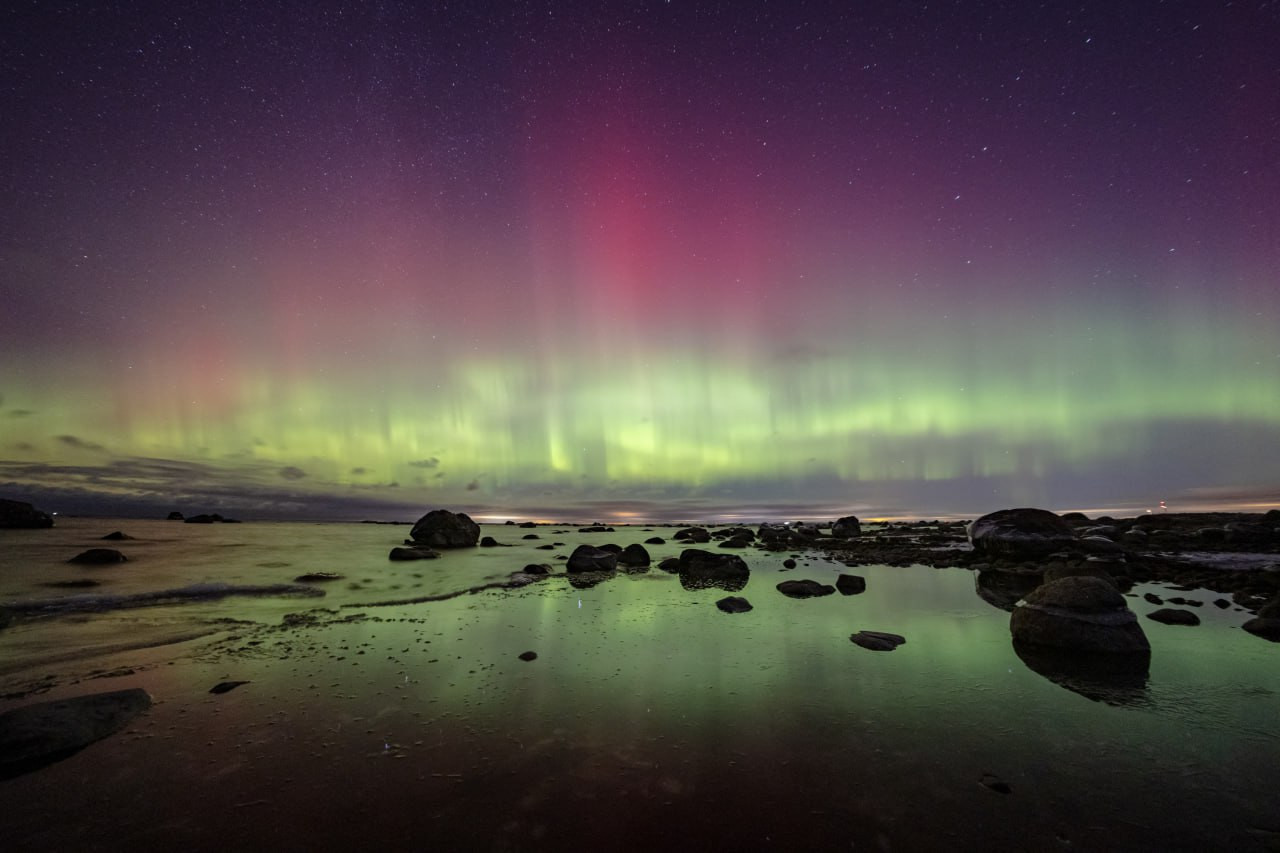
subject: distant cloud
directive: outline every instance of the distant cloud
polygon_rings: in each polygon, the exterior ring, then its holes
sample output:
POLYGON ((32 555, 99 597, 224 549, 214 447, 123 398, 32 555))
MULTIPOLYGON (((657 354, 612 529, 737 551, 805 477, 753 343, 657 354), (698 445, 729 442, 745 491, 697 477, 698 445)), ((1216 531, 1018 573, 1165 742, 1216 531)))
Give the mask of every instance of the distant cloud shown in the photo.
POLYGON ((413 467, 428 469, 434 469, 438 467, 440 463, 439 459, 435 457, 428 457, 430 458, 409 462, 408 464, 413 467))
POLYGON ((69 447, 82 450, 95 451, 101 451, 106 450, 102 445, 84 440, 72 435, 61 435, 56 437, 58 441, 69 447))
POLYGON ((300 480, 307 476, 306 472, 299 468, 294 466, 287 466, 279 470, 279 475, 283 478, 289 480, 300 480))

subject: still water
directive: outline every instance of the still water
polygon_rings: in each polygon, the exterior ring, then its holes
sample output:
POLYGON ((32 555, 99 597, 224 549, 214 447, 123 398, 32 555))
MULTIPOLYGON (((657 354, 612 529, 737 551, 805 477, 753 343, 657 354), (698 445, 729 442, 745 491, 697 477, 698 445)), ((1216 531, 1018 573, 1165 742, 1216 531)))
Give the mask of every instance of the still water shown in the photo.
MULTIPOLYGON (((8 849, 336 850, 366 847, 455 850, 1276 850, 1280 841, 1280 647, 1240 631, 1245 613, 1203 605, 1197 628, 1141 621, 1153 647, 1149 679, 1116 705, 1095 701, 1030 670, 1010 647, 1007 613, 979 599, 969 570, 869 566, 849 569, 808 553, 788 572, 783 555, 744 551, 752 576, 741 591, 755 609, 730 616, 715 609, 725 589, 688 589, 655 563, 680 551, 677 543, 648 546, 656 567, 578 589, 561 573, 529 586, 398 605, 385 602, 441 595, 504 579, 528 563, 559 563, 579 543, 626 545, 674 530, 619 527, 615 533, 579 533, 576 528, 486 526, 483 533, 511 546, 446 553, 439 561, 388 562, 408 527, 349 524, 184 525, 165 521, 64 519, 51 531, 0 531, 0 605, 73 595, 130 596, 197 584, 288 585, 302 572, 337 572, 318 598, 288 592, 18 619, 0 637, 0 708, 104 690, 143 686, 157 703, 124 731, 48 768, 0 783, 8 849), (842 570, 866 577, 866 593, 795 601, 774 590, 781 579, 833 581, 842 570), (889 654, 858 648, 848 635, 863 629, 901 633, 908 642, 889 654), (130 562, 91 569, 64 562, 82 549, 117 546, 130 562), (59 589, 47 583, 86 578, 102 581, 91 589, 59 589), (224 679, 250 682, 220 696, 207 691, 224 679), (98 538, 118 528, 135 539, 110 544, 98 538)), ((1129 603, 1140 615, 1156 608, 1133 596, 1129 603)), ((1180 593, 1209 603, 1213 592, 1180 593)))

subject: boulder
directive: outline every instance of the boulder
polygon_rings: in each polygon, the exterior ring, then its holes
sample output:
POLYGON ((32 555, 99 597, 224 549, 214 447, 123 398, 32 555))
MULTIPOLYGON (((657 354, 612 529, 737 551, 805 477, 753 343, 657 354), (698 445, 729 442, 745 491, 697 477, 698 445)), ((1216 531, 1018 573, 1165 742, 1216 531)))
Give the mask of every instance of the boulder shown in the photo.
POLYGON ((436 559, 441 555, 437 552, 425 547, 395 547, 390 551, 388 559, 394 561, 407 561, 427 559, 436 559))
POLYGON ((837 579, 835 586, 843 595, 853 595, 863 593, 866 589, 866 581, 864 577, 848 574, 840 574, 837 579))
POLYGON ((521 572, 527 575, 548 575, 551 571, 551 567, 546 564, 526 564, 521 572))
POLYGON ((569 557, 566 566, 566 571, 570 573, 595 572, 611 572, 616 571, 618 560, 618 555, 610 551, 589 545, 583 544, 577 547, 569 557))
POLYGON ((677 531, 672 538, 677 541, 688 542, 698 544, 710 542, 711 537, 709 531, 701 527, 688 527, 677 531))
POLYGON ((737 591, 747 584, 750 573, 749 568, 743 559, 735 554, 727 553, 715 553, 697 549, 685 549, 680 555, 674 568, 680 577, 681 583, 686 589, 719 588, 729 591, 737 591))
POLYGON ((433 548, 452 548, 475 547, 480 537, 480 527, 470 517, 463 513, 454 513, 447 510, 439 509, 427 513, 416 522, 411 530, 410 536, 416 544, 423 545, 433 548))
POLYGON ((1147 618, 1164 624, 1194 626, 1200 624, 1200 619, 1194 612, 1175 608, 1161 608, 1147 614, 1147 618))
POLYGON ((176 510, 171 512, 166 516, 166 520, 174 521, 175 520, 180 521, 184 520, 184 516, 182 512, 176 510))
POLYGON ((836 538, 846 539, 858 537, 861 533, 860 522, 856 516, 846 516, 835 521, 832 526, 832 535, 836 538))
POLYGON ((116 541, 133 540, 133 537, 121 531, 115 531, 101 537, 102 540, 111 541, 116 541))
POLYGON ((850 641, 863 648, 875 651, 892 651, 906 642, 905 638, 899 635, 883 632, 863 630, 850 636, 850 641))
POLYGON ((740 613, 747 612, 753 609, 752 605, 744 598, 736 596, 731 596, 720 599, 716 603, 717 608, 726 613, 740 613))
POLYGON ((781 582, 776 586, 777 590, 788 597, 799 598, 819 597, 833 594, 836 590, 833 586, 820 583, 810 579, 802 579, 800 580, 789 580, 781 582))
POLYGON ((665 544, 665 540, 663 538, 654 536, 656 537, 651 537, 645 540, 644 544, 653 545, 661 545, 665 544))
POLYGON ((91 548, 69 559, 68 562, 72 563, 90 565, 100 565, 113 564, 127 561, 126 556, 116 549, 102 548, 91 548))
POLYGON ((651 558, 647 550, 642 545, 633 543, 626 546, 617 556, 617 561, 620 565, 637 567, 642 566, 647 566, 651 564, 651 558))
POLYGON ((0 778, 8 778, 32 771, 68 757, 83 748, 120 730, 138 714, 150 708, 151 698, 143 689, 133 688, 28 705, 0 714, 0 778))
POLYGON ((48 514, 34 508, 32 504, 20 501, 0 499, 0 529, 31 529, 48 528, 53 526, 53 518, 48 514))
POLYGON ((1271 600, 1258 611, 1258 615, 1244 623, 1241 627, 1247 632, 1274 642, 1280 642, 1280 595, 1271 600))
POLYGON ((1007 558, 1023 558, 1042 556, 1077 544, 1076 535, 1071 525, 1052 512, 1033 508, 1018 508, 992 512, 973 521, 968 527, 968 537, 976 552, 1007 558))
POLYGON ((479 541, 479 547, 496 547, 500 544, 491 536, 484 536, 479 541))
POLYGON ((1028 594, 1013 612, 1009 623, 1014 643, 1089 652, 1124 653, 1149 653, 1150 645, 1134 614, 1128 607, 1125 599, 1114 586, 1097 577, 1067 577, 1044 584, 1028 594))

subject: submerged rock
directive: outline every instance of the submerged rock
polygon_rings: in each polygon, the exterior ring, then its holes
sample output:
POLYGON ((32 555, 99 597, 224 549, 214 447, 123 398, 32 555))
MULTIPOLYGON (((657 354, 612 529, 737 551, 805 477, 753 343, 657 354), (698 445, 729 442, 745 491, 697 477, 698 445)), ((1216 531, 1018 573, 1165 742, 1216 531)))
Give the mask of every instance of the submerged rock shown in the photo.
MULTIPOLYGON (((736 554, 710 552, 698 549, 685 549, 677 559, 674 569, 678 573, 682 586, 687 589, 718 588, 731 592, 739 590, 745 586, 749 578, 750 572, 746 562, 736 554)), ((670 572, 669 564, 665 560, 661 566, 670 572)))
POLYGON ((229 692, 234 689, 250 682, 246 680, 236 680, 234 681, 227 681, 221 682, 212 687, 208 692, 211 694, 221 694, 229 692))
POLYGON ((441 508, 427 513, 418 520, 411 529, 410 537, 415 543, 433 548, 452 548, 475 547, 480 537, 480 526, 464 513, 454 513, 441 508))
POLYGON ((1280 642, 1280 596, 1277 596, 1261 608, 1256 617, 1244 623, 1241 627, 1247 632, 1274 642, 1280 642))
POLYGON ((1067 577, 1043 585, 1028 594, 1011 616, 1010 626, 1014 644, 1025 644, 1079 651, 1117 653, 1149 653, 1150 645, 1134 614, 1128 607, 1125 599, 1114 586, 1097 577, 1067 577))
POLYGON ((832 586, 809 579, 800 580, 788 580, 780 582, 776 587, 778 591, 789 597, 796 598, 822 597, 833 594, 836 589, 832 586))
POLYGON ((0 714, 0 778, 8 778, 36 770, 70 756, 94 742, 117 732, 138 714, 150 708, 151 698, 143 689, 133 688, 28 705, 0 714))
POLYGON ((0 499, 0 529, 37 529, 53 527, 53 519, 50 515, 35 508, 32 504, 16 500, 0 499))
POLYGON ((865 592, 866 588, 866 579, 860 576, 848 574, 840 574, 837 579, 836 584, 836 588, 844 595, 853 595, 865 592))
POLYGON ((746 598, 735 596, 729 596, 716 601, 717 608, 726 613, 741 613, 751 611, 753 607, 746 598))
POLYGON ((566 571, 570 573, 595 572, 611 572, 616 571, 618 560, 618 555, 610 551, 589 545, 581 544, 570 555, 566 564, 566 571))
POLYGON ((536 652, 529 650, 518 655, 518 658, 523 661, 528 662, 535 660, 538 656, 536 652))
POLYGON ((677 541, 689 542, 697 544, 706 543, 710 542, 711 537, 709 531, 701 527, 689 527, 677 531, 672 538, 677 541))
POLYGON ((1195 626, 1200 624, 1200 619, 1194 612, 1175 608, 1162 608, 1147 614, 1147 618, 1164 624, 1175 625, 1195 626))
POLYGON ((325 582, 345 579, 343 575, 329 572, 312 572, 300 575, 294 578, 295 582, 307 583, 312 582, 325 582))
POLYGON ((651 557, 647 550, 642 545, 633 543, 626 546, 617 556, 617 562, 621 565, 634 567, 649 566, 651 563, 651 557))
POLYGON ((863 648, 875 651, 892 651, 907 641, 900 635, 883 632, 863 630, 850 636, 851 641, 863 648))
POLYGON ((1033 508, 1018 508, 996 511, 983 516, 971 523, 968 529, 968 538, 977 552, 998 556, 1017 558, 1043 556, 1076 544, 1076 534, 1070 524, 1052 512, 1033 508))
POLYGON ((415 547, 394 547, 388 555, 388 559, 394 561, 407 561, 429 559, 436 559, 441 555, 437 552, 425 547, 413 546, 415 547))
POLYGON ((118 563, 127 561, 126 557, 119 550, 104 548, 93 548, 82 552, 68 560, 69 563, 92 565, 101 565, 118 563))
POLYGON ((115 531, 100 538, 103 540, 114 541, 133 540, 133 537, 121 531, 115 531))

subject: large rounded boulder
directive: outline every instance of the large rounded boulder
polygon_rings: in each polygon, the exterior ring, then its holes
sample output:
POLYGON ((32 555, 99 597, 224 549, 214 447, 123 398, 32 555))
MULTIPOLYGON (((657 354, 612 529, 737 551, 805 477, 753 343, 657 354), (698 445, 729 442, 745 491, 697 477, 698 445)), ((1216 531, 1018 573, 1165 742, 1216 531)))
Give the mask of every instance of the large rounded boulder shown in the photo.
POLYGON ((433 548, 459 548, 476 546, 480 536, 480 526, 464 513, 454 513, 447 510, 439 509, 427 513, 414 524, 410 536, 415 543, 433 548))
POLYGON ((611 550, 599 548, 585 544, 577 546, 568 559, 566 565, 566 572, 571 573, 598 572, 611 572, 616 571, 618 562, 618 553, 611 550))
POLYGON ((835 521, 832 526, 832 533, 833 537, 843 539, 857 538, 861 534, 860 520, 855 516, 846 516, 835 521))
POLYGON ((1043 585, 1028 594, 1012 613, 1010 627, 1014 643, 1083 652, 1128 653, 1149 653, 1150 645, 1135 615, 1128 607, 1124 598, 1114 586, 1097 577, 1080 576, 1063 578, 1043 585))
POLYGON ((751 573, 745 561, 735 554, 710 552, 699 549, 685 549, 679 556, 675 569, 679 575, 682 586, 687 589, 719 588, 728 591, 737 591, 745 586, 751 573))
POLYGON ((992 512, 973 521, 968 528, 968 537, 975 551, 999 557, 1022 558, 1043 556, 1077 544, 1077 537, 1070 524, 1054 513, 1037 508, 1017 508, 992 512))

